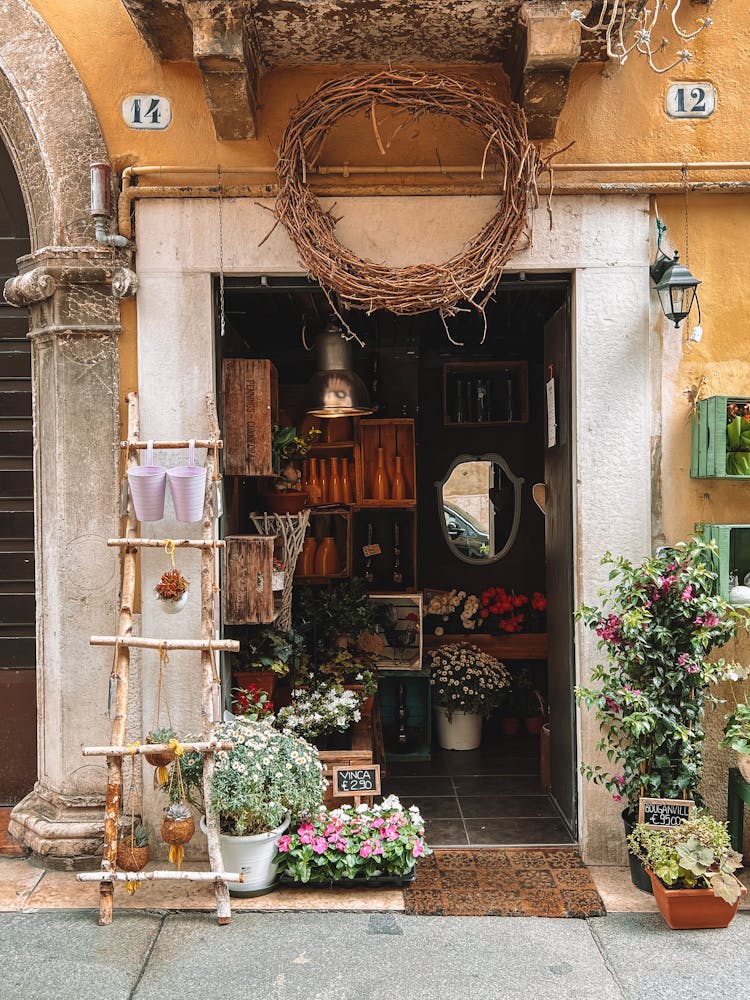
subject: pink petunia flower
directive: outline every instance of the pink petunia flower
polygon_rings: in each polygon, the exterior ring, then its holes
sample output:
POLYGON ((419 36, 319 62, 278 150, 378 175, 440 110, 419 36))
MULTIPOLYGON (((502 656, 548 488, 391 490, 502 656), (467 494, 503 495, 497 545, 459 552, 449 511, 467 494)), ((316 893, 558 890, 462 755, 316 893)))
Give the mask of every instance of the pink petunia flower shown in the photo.
POLYGON ((417 839, 412 849, 412 856, 416 858, 421 857, 424 853, 424 845, 421 839, 417 839))
POLYGON ((291 837, 288 835, 282 835, 279 840, 278 845, 278 850, 283 853, 284 852, 288 852, 290 848, 290 843, 291 837))

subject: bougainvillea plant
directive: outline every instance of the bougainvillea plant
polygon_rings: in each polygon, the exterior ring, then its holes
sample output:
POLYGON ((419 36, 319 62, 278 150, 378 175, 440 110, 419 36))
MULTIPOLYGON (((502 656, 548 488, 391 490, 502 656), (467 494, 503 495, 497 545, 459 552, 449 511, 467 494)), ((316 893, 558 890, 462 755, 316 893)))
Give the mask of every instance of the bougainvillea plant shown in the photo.
POLYGON ((598 648, 606 654, 606 661, 593 669, 590 685, 575 689, 580 703, 595 711, 603 736, 596 748, 607 756, 608 766, 585 763, 580 768, 586 778, 604 786, 616 800, 632 810, 640 796, 700 799, 697 791, 702 772, 703 718, 705 700, 712 697, 708 685, 724 678, 727 665, 723 659, 707 659, 712 650, 725 644, 746 621, 740 612, 714 593, 716 576, 712 569, 717 553, 715 545, 695 538, 689 542, 661 549, 638 565, 607 553, 601 563, 611 566, 609 590, 600 592, 605 599, 601 607, 583 606, 575 614, 599 636, 598 648))

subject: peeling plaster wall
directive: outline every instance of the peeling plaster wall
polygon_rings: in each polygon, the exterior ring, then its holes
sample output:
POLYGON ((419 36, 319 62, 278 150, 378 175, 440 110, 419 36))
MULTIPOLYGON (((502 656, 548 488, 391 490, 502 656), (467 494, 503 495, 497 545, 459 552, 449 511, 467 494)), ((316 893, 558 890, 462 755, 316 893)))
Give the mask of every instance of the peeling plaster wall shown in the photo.
MULTIPOLYGON (((559 198, 550 232, 544 210, 536 213, 534 247, 516 256, 513 269, 572 271, 575 284, 574 325, 576 460, 576 600, 592 600, 603 579, 599 558, 607 546, 639 558, 650 549, 650 371, 648 315, 648 206, 645 198, 559 198), (622 309, 614 316, 608 307, 614 293, 622 309), (612 373, 617 373, 617 393, 612 393, 612 373)), ((138 316, 139 381, 143 438, 205 432, 204 393, 214 386, 211 280, 219 258, 216 201, 142 201, 136 211, 140 238, 138 316)), ((366 198, 346 200, 339 230, 355 251, 398 264, 421 259, 445 259, 458 248, 463 233, 476 231, 493 208, 490 198, 366 198)), ((293 246, 281 226, 259 247, 269 228, 269 213, 258 203, 234 199, 225 205, 224 264, 226 274, 293 274, 301 271, 293 246)), ((622 827, 616 807, 589 785, 582 789, 582 841, 588 861, 623 861, 622 827)), ((197 660, 176 660, 169 674, 180 679, 170 693, 171 711, 179 726, 194 730, 198 725, 199 684, 197 660)), ((152 594, 144 593, 143 634, 163 633, 165 621, 152 594)), ((597 656, 589 636, 578 634, 578 678, 586 680, 597 656)), ((598 734, 590 716, 581 717, 582 748, 589 757, 598 734)), ((162 569, 163 553, 143 553, 143 579, 153 579, 162 569)), ((148 723, 156 666, 147 667, 144 659, 144 721, 148 723)), ((162 802, 145 788, 147 818, 155 822, 162 802)), ((188 605, 179 628, 197 626, 197 607, 188 605)), ((170 533, 170 520, 159 524, 159 534, 170 533)), ((188 578, 198 567, 186 565, 188 578)))

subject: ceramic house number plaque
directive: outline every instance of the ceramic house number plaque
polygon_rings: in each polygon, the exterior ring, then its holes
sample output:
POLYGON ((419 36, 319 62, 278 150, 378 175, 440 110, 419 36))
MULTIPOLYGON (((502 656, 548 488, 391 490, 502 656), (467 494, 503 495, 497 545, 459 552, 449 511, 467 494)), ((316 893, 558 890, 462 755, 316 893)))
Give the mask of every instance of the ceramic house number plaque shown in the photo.
POLYGON ((168 127, 172 119, 172 111, 169 99, 163 96, 152 94, 134 94, 128 96, 122 101, 121 108, 122 117, 128 127, 139 130, 162 130, 168 127))
POLYGON ((716 108, 717 93, 715 88, 712 84, 702 81, 693 81, 689 82, 676 83, 669 86, 666 99, 666 111, 669 116, 675 118, 708 118, 713 114, 716 108))

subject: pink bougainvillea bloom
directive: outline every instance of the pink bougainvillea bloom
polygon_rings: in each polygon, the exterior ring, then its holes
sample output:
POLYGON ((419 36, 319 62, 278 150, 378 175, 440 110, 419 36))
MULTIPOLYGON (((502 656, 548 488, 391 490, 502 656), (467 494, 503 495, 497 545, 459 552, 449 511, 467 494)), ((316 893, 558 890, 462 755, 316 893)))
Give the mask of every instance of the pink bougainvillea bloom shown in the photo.
POLYGON ((289 835, 284 835, 280 837, 278 844, 278 850, 281 852, 288 852, 290 848, 290 841, 291 839, 289 835))
POLYGON ((699 665, 695 663, 692 663, 686 666, 686 672, 690 674, 695 674, 699 672, 699 665))
POLYGON ((622 801, 622 797, 618 794, 613 794, 612 799, 616 802, 620 802, 622 801))
POLYGON ((418 858, 424 854, 424 844, 419 838, 415 843, 412 849, 412 853, 413 857, 418 858))
POLYGON ((612 699, 608 697, 605 700, 606 707, 613 712, 619 712, 620 708, 619 704, 612 699))
POLYGON ((681 600, 686 603, 693 599, 693 587, 689 584, 684 589, 681 596, 681 600))
POLYGON ((312 844, 313 850, 318 854, 323 854, 328 848, 328 844, 327 840, 323 837, 317 837, 313 839, 312 844))
POLYGON ((614 781, 621 789, 625 783, 625 778, 621 775, 617 774, 612 777, 614 781))

